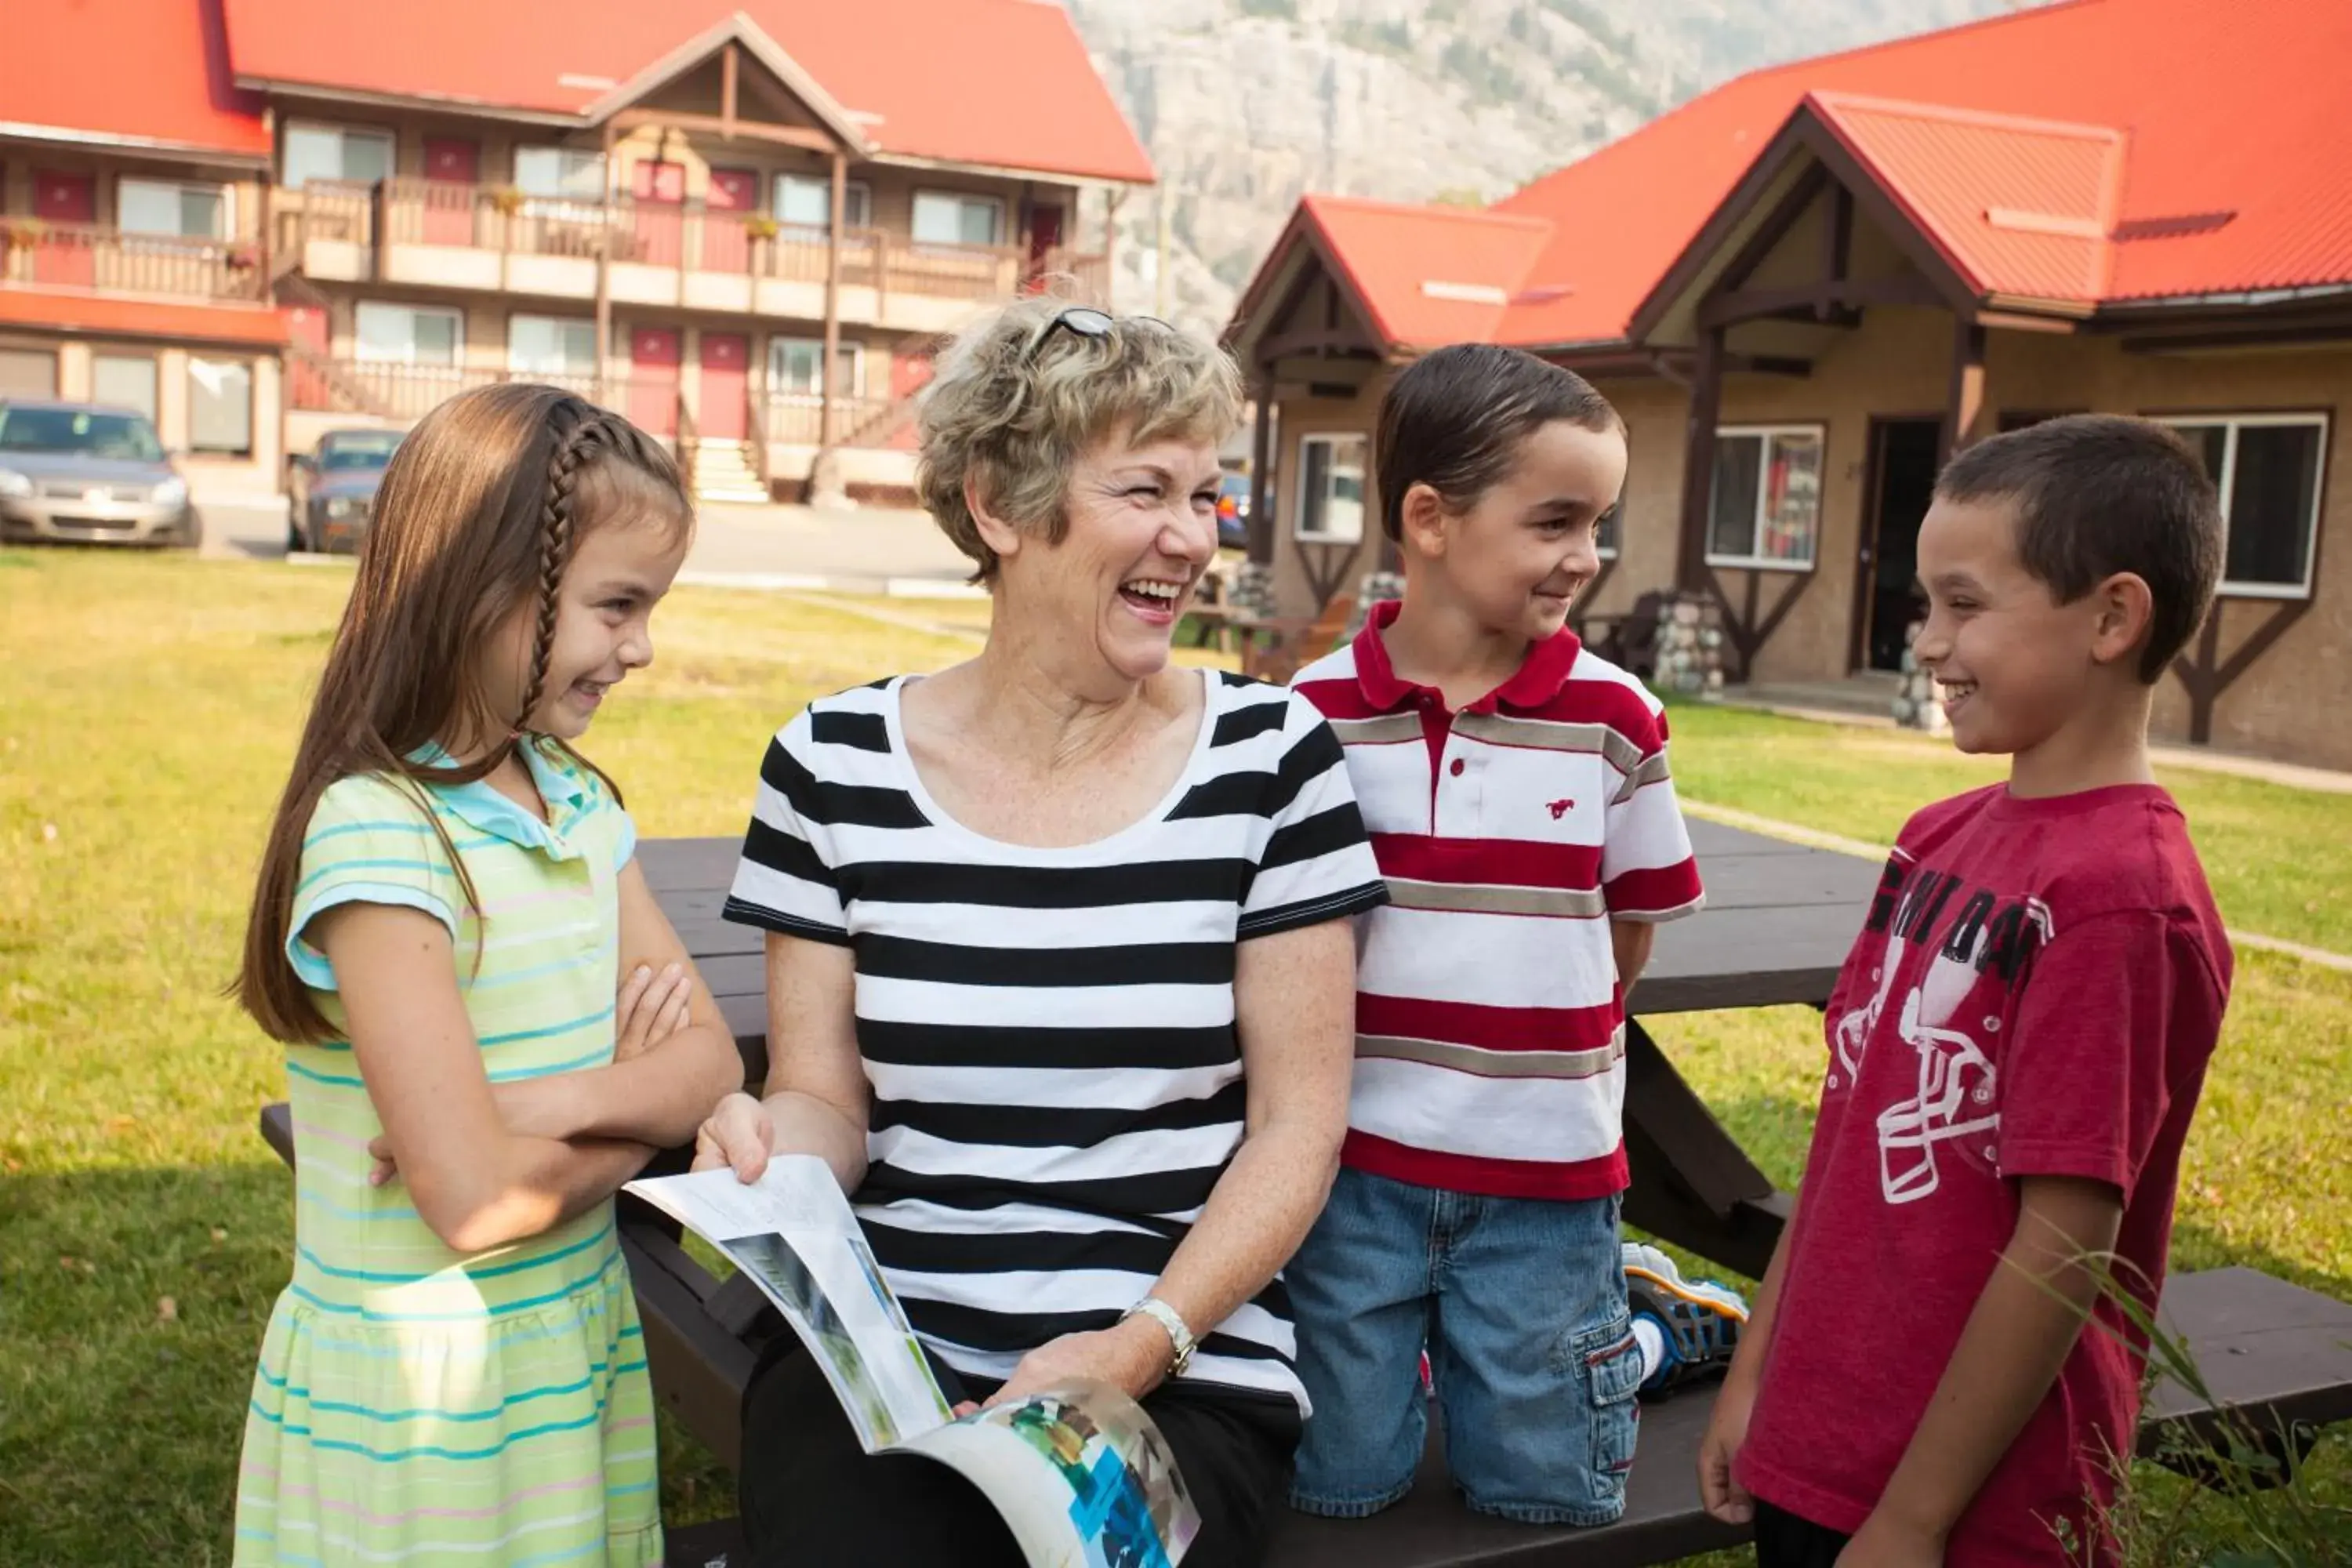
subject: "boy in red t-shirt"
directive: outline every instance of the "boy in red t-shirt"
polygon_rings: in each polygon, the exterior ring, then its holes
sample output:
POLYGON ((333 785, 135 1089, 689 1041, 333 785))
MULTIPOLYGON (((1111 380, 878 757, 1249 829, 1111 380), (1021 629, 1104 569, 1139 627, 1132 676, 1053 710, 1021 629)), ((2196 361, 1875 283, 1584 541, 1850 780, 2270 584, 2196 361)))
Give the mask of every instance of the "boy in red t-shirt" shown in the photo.
POLYGON ((1928 806, 1906 824, 1829 1005, 1827 1075, 1799 1205, 1761 1285, 1700 1454, 1702 1493, 1717 1518, 1756 1524, 1760 1568, 2068 1563, 2057 1525, 2094 1542, 2118 1456, 2132 1452, 2144 1349, 2082 1260, 2111 1249, 2117 1277, 2151 1306, 2164 1273, 2180 1152, 2228 996, 2231 955, 2179 811, 2153 780, 2146 744, 2153 686, 2207 613, 2219 569, 2221 530, 2215 488, 2177 436, 2141 420, 2092 415, 2054 420, 1973 446, 1947 467, 1918 538, 1918 571, 1931 606, 1915 651, 1940 683, 1958 749, 2011 755, 2010 781, 1928 806))

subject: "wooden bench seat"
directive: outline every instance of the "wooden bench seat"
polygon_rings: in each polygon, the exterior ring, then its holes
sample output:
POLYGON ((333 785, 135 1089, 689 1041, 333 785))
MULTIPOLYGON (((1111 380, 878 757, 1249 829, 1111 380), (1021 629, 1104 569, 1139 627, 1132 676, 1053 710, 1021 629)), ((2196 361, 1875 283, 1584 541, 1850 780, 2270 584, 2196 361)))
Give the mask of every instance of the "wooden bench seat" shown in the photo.
MULTIPOLYGON (((1699 1508, 1694 1464, 1712 1398, 1702 1389, 1643 1406, 1641 1446, 1623 1520, 1595 1531, 1523 1526, 1478 1516, 1464 1507, 1446 1480, 1436 1423, 1415 1491, 1373 1521, 1346 1521, 1285 1517, 1266 1568, 1622 1568, 1666 1562, 1738 1542, 1743 1532, 1713 1521, 1699 1508)), ((2296 1430, 2352 1419, 2352 1306, 2243 1267, 2175 1275, 2168 1282, 2159 1315, 2170 1332, 2187 1342, 2215 1395, 2286 1447, 2305 1447, 2296 1430)), ((621 1232, 643 1318, 657 1398, 730 1468, 736 1467, 739 1401, 764 1333, 780 1331, 749 1280, 718 1281, 684 1250, 661 1215, 625 1196, 621 1232)), ((2173 1432, 2211 1441, 2223 1416, 2175 1383, 2160 1382, 2150 1394, 2137 1448, 2157 1458, 2173 1432)), ((709 1568, 740 1545, 731 1522, 675 1531, 668 1553, 671 1568, 709 1568)), ((261 1135, 291 1165, 293 1152, 289 1108, 278 1103, 262 1110, 261 1135)))

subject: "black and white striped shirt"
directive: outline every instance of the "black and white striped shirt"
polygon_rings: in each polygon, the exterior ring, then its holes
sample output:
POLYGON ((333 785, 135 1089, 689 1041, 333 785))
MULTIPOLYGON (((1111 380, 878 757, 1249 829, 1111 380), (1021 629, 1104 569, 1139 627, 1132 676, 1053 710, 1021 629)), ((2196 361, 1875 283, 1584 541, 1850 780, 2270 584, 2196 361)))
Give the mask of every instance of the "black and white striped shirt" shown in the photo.
MULTIPOLYGON (((1204 671, 1206 710, 1188 764, 1167 796, 1136 824, 1092 844, 1051 849, 1004 844, 964 828, 931 801, 909 760, 899 720, 905 677, 814 701, 771 743, 726 918, 855 950, 856 1034, 872 1092, 868 1176, 855 1200, 877 1258, 919 1334, 953 1368, 1002 1380, 1026 1352, 1065 1332, 1104 1328, 1147 1292, 1209 1197, 1244 1135, 1244 1091, 1233 986, 1238 942, 1361 912, 1386 897, 1335 738, 1310 703, 1282 689, 1204 671)), ((1202 1339, 1191 1377, 1298 1398, 1289 1308, 1279 1279, 1202 1339)))

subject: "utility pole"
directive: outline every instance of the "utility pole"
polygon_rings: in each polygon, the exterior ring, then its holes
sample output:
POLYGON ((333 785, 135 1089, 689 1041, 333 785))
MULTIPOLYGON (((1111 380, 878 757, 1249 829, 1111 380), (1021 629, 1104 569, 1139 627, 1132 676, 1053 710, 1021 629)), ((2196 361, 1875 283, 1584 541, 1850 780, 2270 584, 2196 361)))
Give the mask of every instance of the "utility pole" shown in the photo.
POLYGON ((1155 198, 1157 226, 1154 313, 1164 321, 1169 311, 1169 261, 1172 222, 1171 184, 1164 181, 1156 188, 1155 198))

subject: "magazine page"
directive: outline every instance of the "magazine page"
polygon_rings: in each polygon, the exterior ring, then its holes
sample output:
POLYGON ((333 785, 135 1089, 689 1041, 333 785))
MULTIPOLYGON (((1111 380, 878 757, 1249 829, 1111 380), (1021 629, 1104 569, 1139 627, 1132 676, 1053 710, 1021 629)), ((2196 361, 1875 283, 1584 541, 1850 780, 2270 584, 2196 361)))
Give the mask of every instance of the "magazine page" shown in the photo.
POLYGON ((1139 1406, 1117 1388, 1093 1382, 1076 1382, 980 1411, 899 1443, 898 1451, 919 1453, 957 1469, 990 1498, 1011 1528, 1031 1568, 1174 1568, 1199 1531, 1199 1516, 1164 1438, 1139 1406))
POLYGON ((868 1453, 946 1425, 953 1413, 827 1165, 811 1155, 780 1155, 771 1161, 759 1181, 746 1185, 727 1169, 629 1182, 624 1189, 652 1204, 709 1240, 761 1287, 820 1365, 868 1453))

